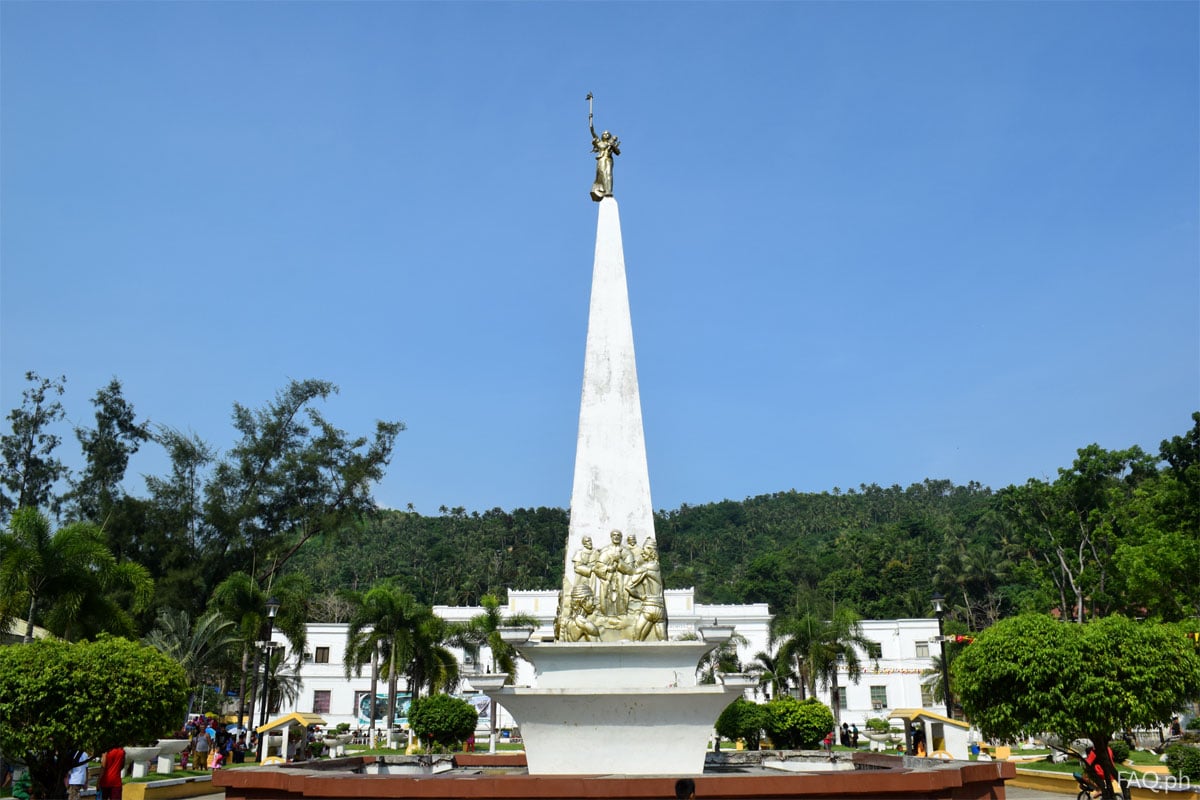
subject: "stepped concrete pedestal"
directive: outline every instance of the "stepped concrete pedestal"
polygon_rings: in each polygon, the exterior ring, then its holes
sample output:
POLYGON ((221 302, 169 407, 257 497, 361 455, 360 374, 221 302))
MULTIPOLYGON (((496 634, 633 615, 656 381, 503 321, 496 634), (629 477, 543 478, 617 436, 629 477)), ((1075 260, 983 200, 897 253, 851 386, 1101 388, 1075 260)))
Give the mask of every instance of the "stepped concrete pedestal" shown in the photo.
POLYGON ((518 722, 525 745, 528 770, 531 775, 619 774, 631 775, 697 775, 703 772, 705 755, 716 717, 744 690, 744 682, 731 681, 729 685, 693 685, 697 661, 720 643, 719 639, 708 641, 638 642, 530 642, 515 645, 518 653, 535 667, 537 687, 508 687, 484 690, 487 695, 508 710, 518 722))

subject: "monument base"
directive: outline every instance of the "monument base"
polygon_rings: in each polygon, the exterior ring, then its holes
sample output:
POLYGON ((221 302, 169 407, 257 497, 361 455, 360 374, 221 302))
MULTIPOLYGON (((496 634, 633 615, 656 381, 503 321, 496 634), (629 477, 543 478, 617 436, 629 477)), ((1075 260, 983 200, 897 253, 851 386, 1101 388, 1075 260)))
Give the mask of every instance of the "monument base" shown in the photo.
POLYGON ((644 775, 668 774, 701 775, 715 719, 740 693, 740 688, 707 685, 690 687, 665 687, 658 689, 548 689, 510 688, 488 693, 517 719, 525 745, 529 775, 609 774, 644 775))
POLYGON ((726 629, 708 641, 640 642, 513 642, 519 654, 534 665, 537 687, 480 687, 489 697, 505 707, 519 725, 526 749, 529 775, 627 775, 700 775, 716 717, 745 689, 745 683, 693 686, 698 659, 730 635, 726 629))

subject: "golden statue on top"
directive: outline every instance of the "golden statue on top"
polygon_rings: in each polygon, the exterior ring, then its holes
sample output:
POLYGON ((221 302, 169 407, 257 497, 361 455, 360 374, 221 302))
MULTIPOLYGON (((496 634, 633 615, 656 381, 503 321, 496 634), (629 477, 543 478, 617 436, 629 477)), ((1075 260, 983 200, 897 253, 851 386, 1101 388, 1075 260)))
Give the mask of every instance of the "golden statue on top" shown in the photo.
POLYGON ((613 197, 613 156, 620 155, 620 144, 619 139, 607 130, 597 136, 593 124, 592 101, 594 96, 589 92, 586 98, 589 103, 589 127, 592 137, 592 150, 596 155, 596 177, 591 189, 591 196, 594 201, 599 202, 605 197, 613 197))

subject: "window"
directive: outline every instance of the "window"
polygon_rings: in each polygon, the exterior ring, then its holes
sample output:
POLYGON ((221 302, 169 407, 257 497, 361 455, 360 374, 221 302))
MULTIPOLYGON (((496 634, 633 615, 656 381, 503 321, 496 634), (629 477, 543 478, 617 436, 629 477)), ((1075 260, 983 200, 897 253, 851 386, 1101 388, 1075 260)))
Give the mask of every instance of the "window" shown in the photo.
POLYGON ((871 701, 873 709, 882 709, 887 707, 887 686, 882 686, 872 685, 870 688, 871 701))
POLYGON ((920 688, 921 696, 921 702, 923 707, 931 707, 935 705, 932 686, 925 684, 921 684, 920 688))
POLYGON ((840 710, 844 711, 848 711, 848 700, 847 698, 848 692, 846 687, 839 687, 838 692, 838 705, 840 710))
POLYGON ((868 641, 866 645, 867 654, 868 658, 876 660, 882 658, 882 646, 880 642, 868 641))
POLYGON ((929 650, 929 642, 915 642, 916 652, 916 658, 929 658, 930 655, 929 650))
POLYGON ((326 714, 330 712, 331 694, 331 690, 314 690, 313 713, 318 714, 326 714))
POLYGON ((315 647, 315 663, 329 663, 330 647, 315 647))

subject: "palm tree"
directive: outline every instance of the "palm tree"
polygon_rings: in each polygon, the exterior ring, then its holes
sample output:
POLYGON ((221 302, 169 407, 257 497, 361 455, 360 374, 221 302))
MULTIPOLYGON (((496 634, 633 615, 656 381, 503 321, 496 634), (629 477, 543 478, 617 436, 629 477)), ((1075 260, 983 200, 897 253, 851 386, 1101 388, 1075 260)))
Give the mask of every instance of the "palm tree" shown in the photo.
POLYGON ((931 667, 922 671, 921 684, 929 687, 933 701, 945 703, 946 689, 943 677, 942 661, 940 653, 931 657, 931 667))
POLYGON ((868 652, 871 642, 863 636, 860 618, 849 606, 839 606, 827 620, 808 610, 791 617, 779 617, 772 621, 771 644, 778 643, 777 658, 788 664, 795 662, 797 675, 809 694, 814 694, 818 684, 831 690, 831 704, 835 719, 840 724, 840 690, 838 682, 839 670, 844 668, 855 684, 861 679, 862 667, 859 651, 868 652))
POLYGON ((432 694, 440 692, 449 693, 457 688, 460 678, 458 660, 446 646, 452 635, 452 626, 437 616, 427 607, 422 606, 423 610, 414 627, 412 657, 404 672, 407 677, 412 699, 416 700, 421 691, 425 690, 432 694))
POLYGON ((221 614, 236 625, 242 646, 238 717, 241 723, 249 705, 251 711, 256 702, 262 651, 268 625, 267 602, 272 596, 279 601, 279 612, 272 624, 287 638, 298 657, 302 654, 306 638, 308 582, 304 576, 292 573, 278 578, 264 588, 247 572, 235 572, 222 581, 213 591, 212 602, 221 614), (247 689, 249 685, 250 697, 247 703, 247 689))
POLYGON ((496 595, 486 594, 479 600, 483 611, 469 620, 463 627, 453 632, 452 641, 471 650, 477 659, 480 646, 487 646, 491 655, 491 672, 506 672, 510 677, 508 683, 515 677, 517 652, 514 647, 500 637, 500 628, 527 627, 536 628, 540 623, 536 617, 523 613, 504 616, 501 610, 501 602, 496 595))
POLYGON ((823 624, 821 618, 809 611, 792 616, 780 616, 773 619, 771 623, 770 646, 776 647, 776 661, 785 665, 788 672, 794 674, 802 699, 808 694, 815 693, 815 674, 812 669, 815 657, 819 657, 820 634, 823 624), (793 663, 795 668, 791 669, 793 663))
POLYGON ((196 620, 194 626, 189 614, 183 610, 161 609, 158 615, 156 626, 143 638, 143 642, 176 660, 183 667, 191 692, 188 711, 189 717, 198 692, 212 679, 216 670, 225 665, 231 653, 241 642, 236 626, 214 609, 207 612, 196 620))
POLYGON ((739 646, 743 647, 748 646, 749 642, 744 636, 734 633, 731 638, 709 651, 700 659, 696 671, 698 684, 716 684, 719 673, 738 673, 742 671, 742 666, 738 656, 739 646))
MULTIPOLYGON (((260 687, 265 704, 271 709, 281 708, 285 702, 292 703, 298 699, 302 685, 302 679, 300 675, 300 665, 299 660, 289 666, 287 655, 282 647, 270 651, 266 672, 266 684, 260 687)), ((256 676, 257 680, 261 681, 263 676, 256 676)))
POLYGON ((109 549, 102 530, 91 523, 73 523, 51 534, 50 523, 37 509, 26 507, 14 511, 7 532, 0 534, 0 623, 10 623, 18 619, 25 620, 24 643, 32 641, 34 623, 40 618, 51 632, 68 639, 84 638, 105 630, 129 635, 136 628, 130 615, 117 599, 117 592, 127 593, 134 611, 143 610, 153 597, 153 581, 145 567, 131 562, 118 562, 109 549))
MULTIPOLYGON (((509 675, 505 683, 512 684, 515 678, 517 654, 515 648, 501 638, 499 629, 509 627, 536 627, 540 624, 536 617, 522 613, 505 616, 501 613, 501 603, 496 595, 486 594, 479 600, 483 611, 469 620, 462 628, 452 632, 450 641, 472 651, 478 666, 479 647, 487 645, 491 655, 491 672, 501 672, 509 675)), ((496 736, 496 702, 490 700, 490 729, 489 750, 494 751, 496 736)))
POLYGON ((831 619, 823 623, 814 651, 812 671, 823 687, 830 688, 831 703, 836 727, 840 727, 840 692, 837 675, 843 664, 851 681, 857 684, 862 677, 862 663, 858 654, 860 650, 868 654, 872 642, 863 635, 860 616, 847 606, 836 608, 831 619))
POLYGON ((765 651, 759 651, 754 656, 754 660, 748 668, 750 672, 755 673, 759 679, 759 688, 765 689, 768 698, 781 696, 786 693, 791 683, 798 680, 796 673, 791 668, 787 660, 777 652, 773 654, 765 651))
MULTIPOLYGON (((347 592, 342 595, 354 604, 354 611, 349 622, 345 658, 345 674, 348 679, 352 671, 361 676, 362 665, 374 662, 378 653, 386 653, 386 659, 381 670, 388 681, 388 728, 394 723, 396 708, 396 681, 401 671, 413 662, 417 626, 432 612, 390 579, 376 584, 364 593, 347 592)), ((370 729, 374 729, 374 713, 371 713, 370 729)), ((374 703, 374 685, 370 702, 374 703)))

